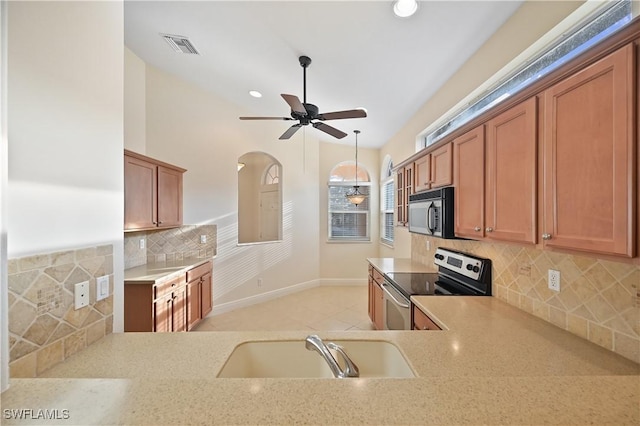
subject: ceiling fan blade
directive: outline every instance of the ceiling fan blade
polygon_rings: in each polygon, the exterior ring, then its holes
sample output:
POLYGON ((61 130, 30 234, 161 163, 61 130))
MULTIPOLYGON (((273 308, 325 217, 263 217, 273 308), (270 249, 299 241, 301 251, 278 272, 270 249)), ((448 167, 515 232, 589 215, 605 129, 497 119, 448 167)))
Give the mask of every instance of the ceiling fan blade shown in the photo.
POLYGON ((288 103, 292 110, 298 113, 303 115, 307 115, 307 112, 305 108, 297 96, 293 95, 285 94, 281 94, 282 98, 288 103))
POLYGON ((319 114, 318 119, 323 120, 348 119, 351 118, 363 118, 367 117, 366 111, 362 109, 354 109, 352 110, 339 111, 333 112, 323 113, 319 114))
POLYGON ((240 120, 293 120, 293 118, 289 117, 239 117, 240 120))
POLYGON ((301 124, 297 124, 292 126, 280 136, 279 140, 285 140, 291 138, 302 126, 301 124))
POLYGON ((342 131, 335 128, 326 124, 319 122, 316 122, 312 123, 313 127, 339 139, 343 139, 348 134, 343 132, 342 131))

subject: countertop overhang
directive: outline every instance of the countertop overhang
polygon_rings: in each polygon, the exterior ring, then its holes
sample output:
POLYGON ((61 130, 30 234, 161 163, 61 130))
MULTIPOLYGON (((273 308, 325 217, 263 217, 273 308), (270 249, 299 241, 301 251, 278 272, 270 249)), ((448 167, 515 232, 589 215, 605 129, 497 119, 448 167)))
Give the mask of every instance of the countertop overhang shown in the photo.
MULTIPOLYGON (((131 333, 110 335, 45 373, 42 379, 12 379, 10 389, 2 394, 3 409, 34 408, 69 409, 72 423, 97 424, 492 424, 638 424, 640 420, 640 366, 628 360, 512 307, 492 297, 418 297, 413 301, 448 329, 443 331, 375 331, 317 332, 324 339, 389 340, 399 347, 419 377, 410 379, 215 379, 233 348, 246 340, 302 340, 313 331, 269 332, 131 333)), ((5 418, 3 424, 23 424, 30 423, 5 418)))

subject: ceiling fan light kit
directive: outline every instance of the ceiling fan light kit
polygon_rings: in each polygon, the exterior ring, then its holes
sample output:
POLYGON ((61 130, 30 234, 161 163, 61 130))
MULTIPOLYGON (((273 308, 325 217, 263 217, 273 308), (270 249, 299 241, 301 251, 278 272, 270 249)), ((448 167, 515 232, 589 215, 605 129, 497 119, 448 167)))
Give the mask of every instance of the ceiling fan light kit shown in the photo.
POLYGON ((281 94, 282 98, 287 102, 291 109, 291 117, 238 117, 242 120, 273 120, 298 121, 298 123, 293 125, 282 134, 279 139, 283 140, 291 138, 302 126, 306 126, 310 124, 315 128, 338 139, 344 138, 348 134, 323 122, 329 120, 357 118, 366 118, 367 112, 362 108, 324 113, 319 113, 319 109, 315 104, 307 103, 306 94, 306 70, 312 61, 308 56, 299 56, 299 62, 303 70, 303 102, 297 96, 288 94, 281 94))

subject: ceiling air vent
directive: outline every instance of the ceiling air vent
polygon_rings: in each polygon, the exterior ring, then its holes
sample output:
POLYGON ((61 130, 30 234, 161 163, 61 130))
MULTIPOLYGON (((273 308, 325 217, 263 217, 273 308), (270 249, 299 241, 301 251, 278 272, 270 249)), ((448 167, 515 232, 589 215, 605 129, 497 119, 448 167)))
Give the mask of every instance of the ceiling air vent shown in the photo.
POLYGON ((172 48, 174 50, 179 53, 192 54, 200 55, 196 49, 186 37, 177 35, 160 34, 172 48))

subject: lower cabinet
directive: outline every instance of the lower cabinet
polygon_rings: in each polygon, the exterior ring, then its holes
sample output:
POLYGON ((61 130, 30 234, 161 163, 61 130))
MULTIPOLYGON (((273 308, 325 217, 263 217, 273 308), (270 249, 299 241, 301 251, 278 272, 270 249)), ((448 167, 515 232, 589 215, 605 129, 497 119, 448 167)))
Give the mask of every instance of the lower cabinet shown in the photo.
POLYGON ((427 316, 424 312, 414 305, 412 309, 412 319, 413 317, 412 326, 412 330, 441 330, 441 328, 427 316))
POLYGON ((178 332, 192 330, 212 309, 212 262, 207 262, 173 279, 147 283, 125 282, 124 309, 124 332, 178 332))
POLYGON ((383 275, 371 265, 369 265, 368 290, 368 314, 376 329, 380 330, 384 329, 383 318, 383 291, 381 287, 383 280, 383 275))

